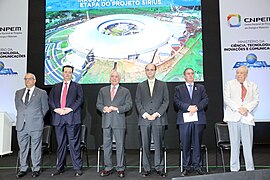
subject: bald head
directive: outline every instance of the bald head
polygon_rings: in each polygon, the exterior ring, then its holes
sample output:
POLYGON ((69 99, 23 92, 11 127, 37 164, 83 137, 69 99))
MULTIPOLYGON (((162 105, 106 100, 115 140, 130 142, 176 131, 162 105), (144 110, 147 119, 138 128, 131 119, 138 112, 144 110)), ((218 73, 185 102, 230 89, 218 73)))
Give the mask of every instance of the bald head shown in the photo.
POLYGON ((26 89, 27 88, 31 89, 29 88, 31 88, 35 85, 36 81, 36 79, 35 75, 31 73, 27 73, 24 78, 25 82, 26 89))

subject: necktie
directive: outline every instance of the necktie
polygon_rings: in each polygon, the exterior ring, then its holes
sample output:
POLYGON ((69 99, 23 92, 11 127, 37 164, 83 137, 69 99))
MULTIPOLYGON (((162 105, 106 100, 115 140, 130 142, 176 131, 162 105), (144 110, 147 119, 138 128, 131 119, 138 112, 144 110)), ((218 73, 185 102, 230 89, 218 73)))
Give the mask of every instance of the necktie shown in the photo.
POLYGON ((116 87, 114 85, 111 90, 111 101, 113 101, 115 95, 115 91, 116 87))
POLYGON ((192 95, 193 91, 192 84, 187 85, 189 86, 189 94, 191 99, 192 99, 192 95))
POLYGON ((64 84, 65 84, 62 94, 61 104, 61 108, 65 108, 66 104, 67 89, 67 84, 69 83, 65 82, 64 84))
POLYGON ((247 91, 244 85, 242 84, 244 83, 240 83, 241 85, 241 90, 242 88, 241 95, 242 103, 244 101, 247 91))
POLYGON ((27 92, 25 98, 25 105, 27 105, 29 101, 30 91, 30 89, 27 89, 27 92))
POLYGON ((153 93, 154 83, 153 81, 149 81, 150 94, 152 98, 153 93))

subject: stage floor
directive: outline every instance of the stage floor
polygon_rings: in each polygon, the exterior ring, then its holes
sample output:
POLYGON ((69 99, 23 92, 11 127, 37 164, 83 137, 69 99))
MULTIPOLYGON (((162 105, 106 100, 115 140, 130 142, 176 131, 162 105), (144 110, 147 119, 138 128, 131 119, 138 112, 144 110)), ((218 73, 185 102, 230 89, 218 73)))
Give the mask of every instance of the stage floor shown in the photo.
MULTIPOLYGON (((41 180, 44 179, 54 178, 52 179, 71 179, 75 178, 72 168, 69 156, 68 155, 67 162, 68 166, 65 170, 65 173, 55 177, 50 176, 53 171, 54 173, 55 167, 56 157, 54 151, 53 153, 44 155, 41 175, 37 178, 41 180)), ((0 179, 5 180, 16 179, 16 170, 17 152, 10 155, 6 155, 0 158, 0 179)), ((88 150, 90 167, 86 167, 86 159, 84 156, 84 175, 75 179, 96 179, 94 180, 103 179, 118 179, 117 172, 107 177, 100 177, 96 171, 97 157, 97 151, 93 150, 88 150)), ((142 177, 140 173, 138 172, 139 168, 139 150, 126 150, 126 162, 127 166, 126 171, 126 175, 125 179, 141 179, 142 177)), ((261 169, 270 169, 270 145, 255 145, 253 150, 255 166, 256 170, 261 169)), ((179 150, 167 150, 167 177, 162 179, 170 179, 180 176, 179 159, 179 150)), ((220 154, 218 154, 218 163, 216 168, 216 151, 217 150, 213 149, 208 150, 209 162, 209 171, 207 174, 223 173, 223 169, 221 165, 221 161, 220 154)), ((225 157, 226 169, 229 173, 229 153, 225 151, 225 157)), ((151 176, 148 178, 142 178, 149 180, 159 178, 161 179, 156 173, 152 172, 151 176)), ((26 176, 20 179, 33 179, 31 176, 31 172, 28 172, 26 176)), ((244 160, 242 158, 241 163, 242 164, 241 171, 245 170, 244 164, 244 160)), ((189 176, 191 177, 196 176, 196 173, 191 173, 189 176)))

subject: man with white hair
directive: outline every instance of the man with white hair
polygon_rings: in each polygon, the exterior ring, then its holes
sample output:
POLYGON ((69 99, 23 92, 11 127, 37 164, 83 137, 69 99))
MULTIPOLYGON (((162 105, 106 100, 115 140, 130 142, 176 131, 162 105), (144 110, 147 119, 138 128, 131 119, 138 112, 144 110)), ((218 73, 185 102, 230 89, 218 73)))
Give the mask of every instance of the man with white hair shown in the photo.
POLYGON ((254 83, 246 80, 248 73, 248 68, 245 66, 240 66, 236 71, 236 78, 233 80, 227 82, 224 89, 224 103, 225 107, 224 116, 224 121, 228 123, 229 133, 231 145, 230 171, 236 172, 240 170, 239 156, 240 150, 240 141, 242 142, 245 162, 246 170, 249 171, 254 170, 254 165, 252 153, 253 137, 253 127, 255 124, 253 114, 254 110, 257 106, 259 102, 259 91, 257 85, 254 83))
POLYGON ((129 111, 132 107, 132 101, 130 91, 126 88, 119 85, 120 79, 120 75, 118 71, 113 70, 110 75, 110 81, 111 85, 101 88, 98 95, 96 106, 98 110, 102 113, 103 142, 104 155, 104 159, 105 169, 100 172, 101 177, 107 176, 113 173, 112 156, 112 146, 113 136, 115 137, 116 145, 116 152, 117 164, 116 169, 119 177, 122 178, 125 176, 124 155, 124 145, 126 129, 126 118, 125 113, 129 111))

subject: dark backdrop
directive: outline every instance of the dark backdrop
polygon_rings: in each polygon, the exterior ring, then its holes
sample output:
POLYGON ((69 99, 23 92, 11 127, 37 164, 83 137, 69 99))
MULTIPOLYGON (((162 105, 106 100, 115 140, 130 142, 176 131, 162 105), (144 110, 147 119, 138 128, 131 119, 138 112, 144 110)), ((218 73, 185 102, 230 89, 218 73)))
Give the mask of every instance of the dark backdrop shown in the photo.
MULTIPOLYGON (((203 141, 207 146, 212 148, 215 147, 214 126, 215 122, 221 122, 223 117, 222 81, 222 70, 221 63, 220 40, 219 17, 219 7, 218 0, 202 0, 203 26, 203 39, 204 61, 204 82, 209 98, 209 104, 207 112, 207 117, 208 123, 204 135, 203 141)), ((45 28, 44 24, 45 20, 45 0, 29 0, 29 23, 28 46, 28 62, 27 71, 34 73, 37 77, 37 86, 38 86, 44 89, 49 93, 51 86, 44 86, 44 48, 45 28)), ((83 85, 84 95, 84 104, 82 112, 83 122, 88 128, 88 149, 96 149, 102 142, 101 117, 97 111, 95 106, 97 96, 99 89, 108 84, 102 84, 100 85, 83 85)), ((167 148, 178 148, 178 129, 176 125, 176 113, 173 107, 173 102, 174 88, 179 83, 168 83, 170 98, 170 105, 168 110, 169 124, 167 128, 165 139, 167 148)), ((127 120, 127 130, 126 147, 129 149, 137 149, 138 147, 137 113, 134 105, 132 111, 128 113, 127 120)), ((269 143, 269 123, 257 123, 254 129, 254 143, 269 143)), ((133 102, 134 100, 137 84, 121 84, 131 91, 133 102)), ((49 118, 47 118, 46 123, 49 123, 49 118)), ((54 145, 55 141, 53 136, 54 145)))

